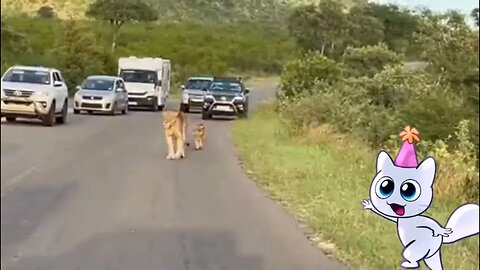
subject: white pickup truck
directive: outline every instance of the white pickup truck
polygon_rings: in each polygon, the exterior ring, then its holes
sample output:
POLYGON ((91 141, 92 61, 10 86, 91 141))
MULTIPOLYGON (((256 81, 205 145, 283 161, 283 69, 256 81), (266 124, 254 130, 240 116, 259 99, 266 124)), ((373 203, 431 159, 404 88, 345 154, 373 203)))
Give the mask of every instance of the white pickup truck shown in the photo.
POLYGON ((68 111, 68 89, 60 71, 53 68, 34 66, 23 66, 17 65, 9 68, 4 74, 1 79, 1 118, 5 117, 7 121, 14 121, 18 118, 36 118, 42 120, 43 125, 48 126, 53 126, 55 122, 61 124, 66 123, 68 111))

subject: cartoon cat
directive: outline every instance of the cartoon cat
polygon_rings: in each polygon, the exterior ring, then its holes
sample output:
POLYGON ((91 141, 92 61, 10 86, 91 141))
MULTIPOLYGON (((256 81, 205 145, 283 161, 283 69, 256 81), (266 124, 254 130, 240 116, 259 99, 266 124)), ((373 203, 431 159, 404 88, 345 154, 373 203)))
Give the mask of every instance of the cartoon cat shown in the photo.
POLYGON ((423 260, 428 267, 433 270, 442 270, 441 248, 442 244, 450 244, 479 233, 479 204, 465 204, 456 209, 449 218, 444 228, 437 221, 429 217, 421 215, 429 208, 433 199, 433 186, 436 170, 436 163, 432 157, 428 157, 418 165, 414 144, 414 141, 419 141, 418 132, 415 128, 411 129, 408 125, 401 134, 403 144, 394 162, 384 150, 378 154, 376 164, 376 174, 371 184, 370 191, 370 199, 362 202, 364 209, 370 210, 384 218, 397 223, 398 235, 400 240, 404 247, 403 253, 404 261, 400 264, 404 269, 419 268, 419 263, 423 260))

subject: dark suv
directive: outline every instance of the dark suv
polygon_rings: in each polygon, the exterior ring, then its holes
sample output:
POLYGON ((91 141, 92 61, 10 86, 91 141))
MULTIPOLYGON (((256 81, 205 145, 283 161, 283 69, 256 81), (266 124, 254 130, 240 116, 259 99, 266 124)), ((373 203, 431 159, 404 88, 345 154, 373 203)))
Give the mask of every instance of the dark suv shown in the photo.
POLYGON ((238 116, 245 119, 248 115, 249 97, 250 90, 245 87, 241 79, 242 78, 226 77, 214 77, 208 89, 204 89, 206 92, 204 96, 204 102, 202 110, 202 119, 211 119, 213 115, 232 116, 238 116))

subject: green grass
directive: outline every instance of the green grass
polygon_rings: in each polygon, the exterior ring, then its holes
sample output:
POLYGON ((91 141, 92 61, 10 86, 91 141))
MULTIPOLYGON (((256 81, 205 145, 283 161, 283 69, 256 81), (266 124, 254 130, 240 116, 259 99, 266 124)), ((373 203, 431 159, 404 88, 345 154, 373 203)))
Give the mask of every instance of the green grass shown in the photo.
MULTIPOLYGON (((346 136, 340 137, 335 135, 326 128, 320 128, 300 137, 293 138, 282 131, 278 116, 271 105, 262 105, 248 120, 236 121, 232 132, 241 157, 246 167, 251 173, 254 180, 270 194, 273 199, 281 201, 286 208, 300 220, 308 224, 318 235, 318 245, 326 251, 343 261, 353 269, 400 269, 402 246, 397 236, 395 224, 364 210, 361 204, 362 199, 368 198, 370 182, 373 176, 376 152, 366 148, 346 136)), ((450 245, 444 245, 442 249, 444 269, 478 269, 478 236, 450 245)), ((433 207, 427 212, 444 225, 448 217, 462 202, 443 202, 434 199, 433 207)), ((423 264, 421 269, 427 269, 423 264)))

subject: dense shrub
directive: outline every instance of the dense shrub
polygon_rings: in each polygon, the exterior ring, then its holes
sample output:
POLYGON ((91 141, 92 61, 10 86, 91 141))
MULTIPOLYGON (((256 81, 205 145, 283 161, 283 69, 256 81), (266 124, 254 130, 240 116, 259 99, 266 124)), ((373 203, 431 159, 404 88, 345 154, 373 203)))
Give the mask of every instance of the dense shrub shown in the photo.
POLYGON ((317 81, 320 81, 327 85, 335 84, 334 83, 341 79, 341 68, 336 62, 328 58, 317 52, 311 52, 305 54, 300 58, 286 64, 282 72, 280 89, 281 88, 280 95, 284 98, 293 97, 291 96, 308 94, 316 91, 319 89, 313 87, 317 81))
POLYGON ((357 48, 353 47, 348 47, 345 51, 342 57, 342 61, 345 67, 346 76, 358 77, 365 76, 372 77, 383 69, 386 65, 395 65, 403 63, 403 56, 389 50, 385 44, 379 44, 374 46, 369 46, 357 48))

